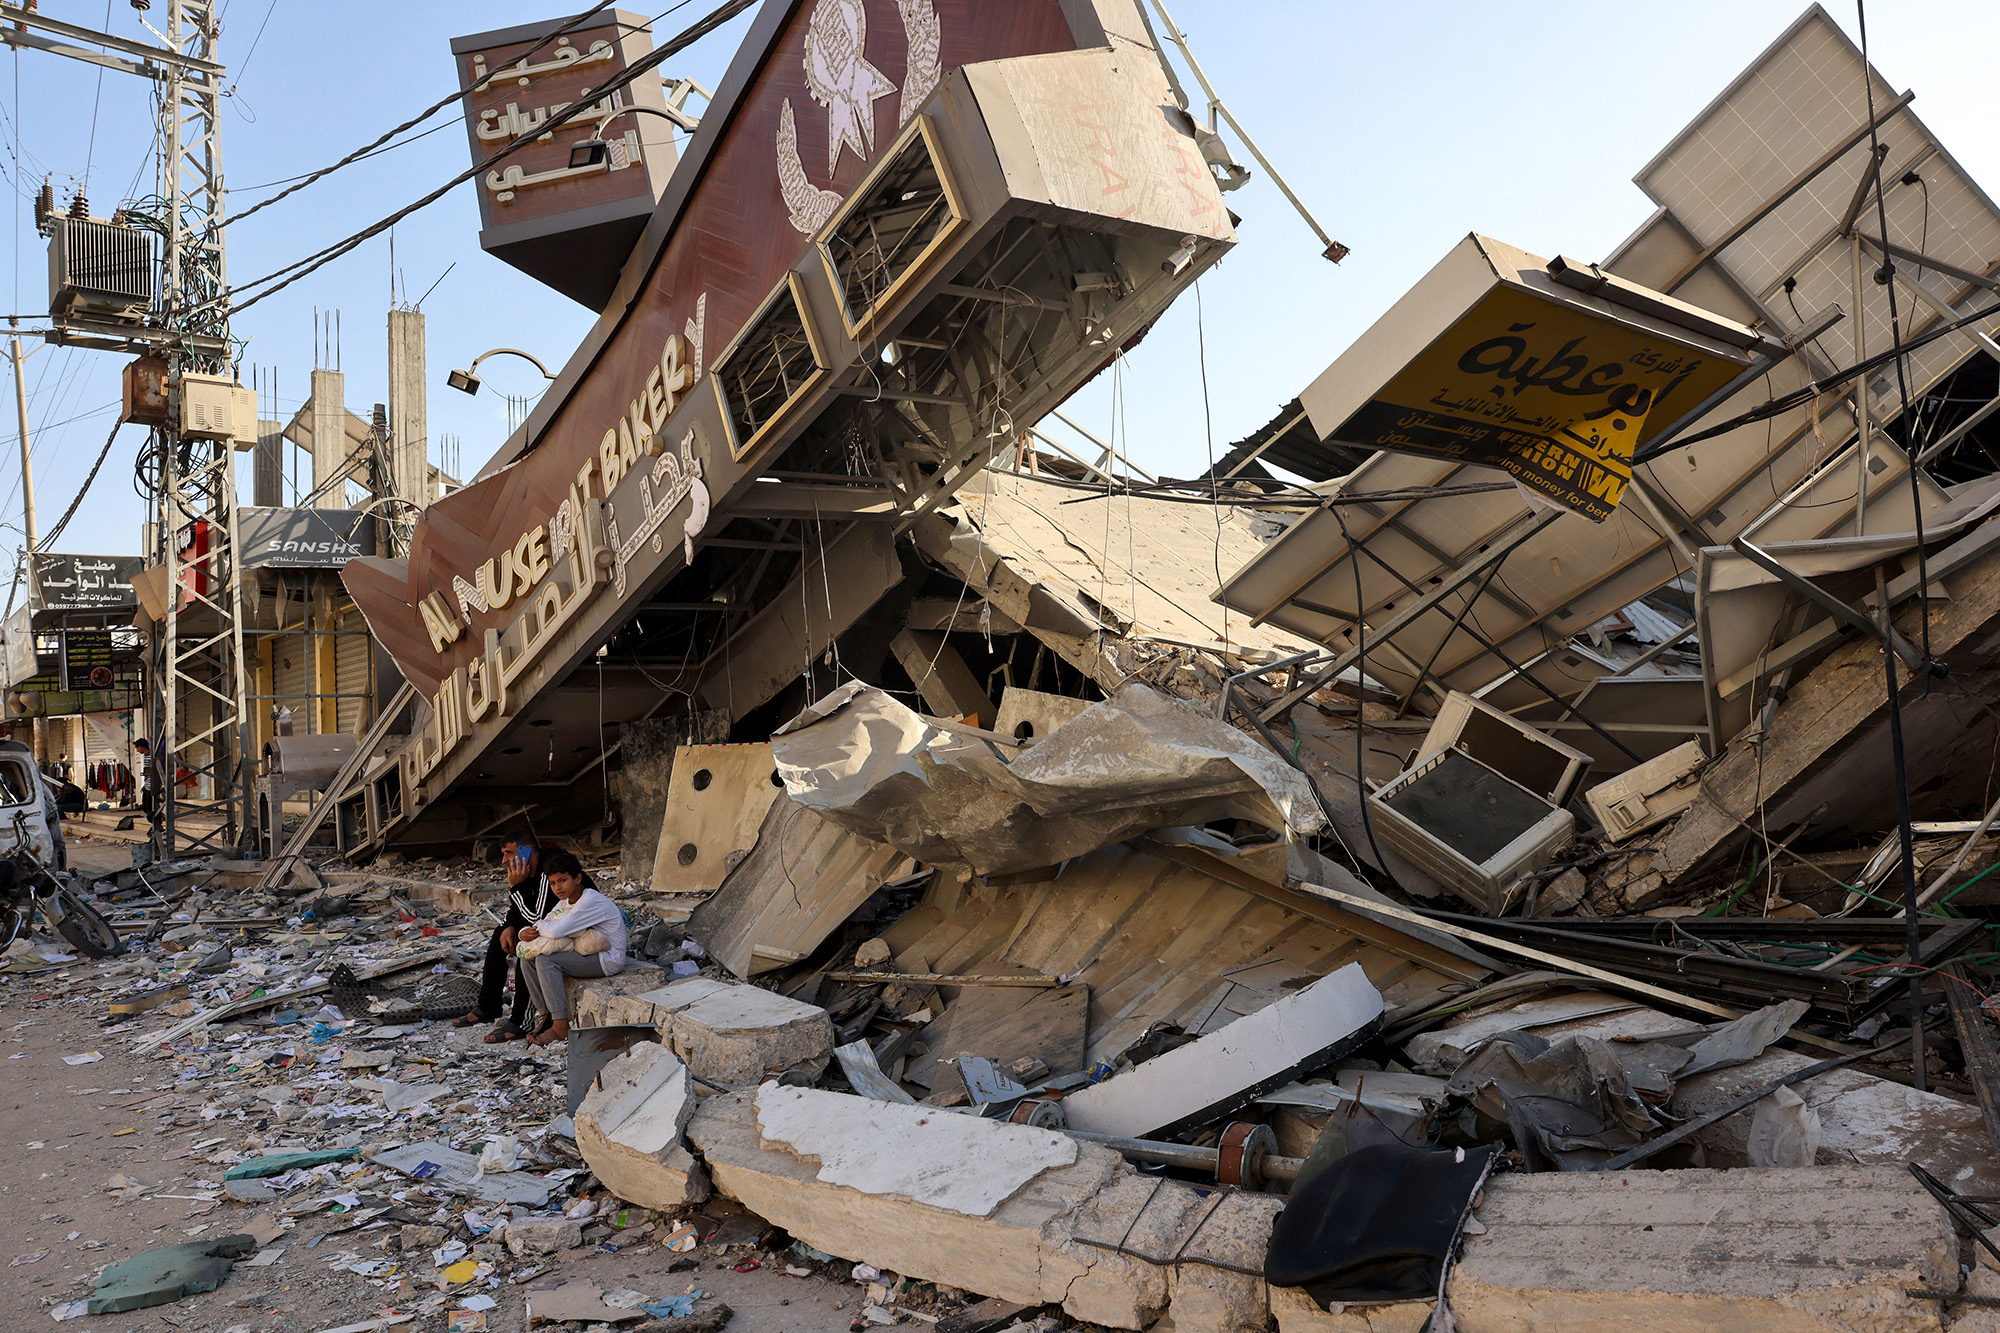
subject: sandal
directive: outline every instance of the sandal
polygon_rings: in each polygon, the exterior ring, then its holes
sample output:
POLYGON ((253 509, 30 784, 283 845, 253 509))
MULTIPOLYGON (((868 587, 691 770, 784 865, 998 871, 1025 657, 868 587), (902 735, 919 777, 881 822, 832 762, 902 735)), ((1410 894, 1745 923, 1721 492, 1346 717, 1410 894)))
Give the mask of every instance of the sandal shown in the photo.
POLYGON ((526 1034, 510 1020, 502 1022, 483 1038, 486 1044, 498 1044, 524 1038, 526 1034))
POLYGON ((553 1023, 551 1023, 535 1035, 527 1039, 528 1043, 533 1046, 545 1048, 566 1040, 567 1032, 559 1034, 555 1032, 553 1023))
POLYGON ((451 1025, 455 1028, 465 1028, 478 1026, 490 1021, 474 1010, 452 1021, 451 1025))

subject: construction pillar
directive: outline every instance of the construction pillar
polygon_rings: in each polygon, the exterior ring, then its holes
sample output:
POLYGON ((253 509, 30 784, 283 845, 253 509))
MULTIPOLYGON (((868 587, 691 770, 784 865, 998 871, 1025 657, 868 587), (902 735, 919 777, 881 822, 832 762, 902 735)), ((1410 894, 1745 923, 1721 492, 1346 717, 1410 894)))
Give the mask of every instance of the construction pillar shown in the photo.
POLYGON ((391 482, 397 495, 420 507, 429 504, 427 427, 425 318, 420 311, 391 309, 388 316, 388 412, 391 437, 391 482))
POLYGON ((312 375, 311 406, 312 452, 312 491, 328 487, 314 502, 314 507, 325 509, 345 509, 347 505, 344 484, 326 485, 330 480, 345 473, 350 447, 347 435, 343 372, 315 369, 312 375))
POLYGON ((283 421, 260 419, 258 423, 258 436, 253 457, 253 504, 260 507, 278 507, 283 505, 283 421))
POLYGON ((315 697, 310 701, 313 723, 309 729, 313 734, 330 735, 339 733, 337 689, 337 639, 332 632, 336 627, 331 589, 316 576, 310 602, 308 627, 311 632, 307 640, 311 657, 311 691, 315 697))

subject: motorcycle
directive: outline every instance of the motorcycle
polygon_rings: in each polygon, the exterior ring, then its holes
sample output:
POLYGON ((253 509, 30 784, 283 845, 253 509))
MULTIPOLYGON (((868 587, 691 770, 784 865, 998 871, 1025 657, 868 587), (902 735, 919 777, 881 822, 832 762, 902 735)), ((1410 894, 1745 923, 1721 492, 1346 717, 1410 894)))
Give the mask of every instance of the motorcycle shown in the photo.
POLYGON ((84 955, 94 958, 109 958, 122 952, 125 946, 112 925, 86 901, 67 873, 52 870, 32 851, 25 819, 19 812, 14 817, 16 844, 0 855, 0 952, 11 946, 17 937, 30 929, 36 915, 84 955))

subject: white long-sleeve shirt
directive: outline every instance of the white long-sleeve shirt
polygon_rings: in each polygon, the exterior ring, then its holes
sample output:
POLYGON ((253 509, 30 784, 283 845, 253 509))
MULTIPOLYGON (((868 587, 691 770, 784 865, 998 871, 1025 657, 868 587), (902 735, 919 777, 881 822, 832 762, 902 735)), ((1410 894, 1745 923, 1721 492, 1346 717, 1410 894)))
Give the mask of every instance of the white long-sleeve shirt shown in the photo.
POLYGON ((610 899, 597 890, 587 888, 566 910, 540 922, 536 928, 538 933, 554 938, 572 938, 587 929, 595 928, 603 932, 609 942, 600 956, 606 975, 613 975, 622 970, 626 960, 627 932, 622 912, 610 899))

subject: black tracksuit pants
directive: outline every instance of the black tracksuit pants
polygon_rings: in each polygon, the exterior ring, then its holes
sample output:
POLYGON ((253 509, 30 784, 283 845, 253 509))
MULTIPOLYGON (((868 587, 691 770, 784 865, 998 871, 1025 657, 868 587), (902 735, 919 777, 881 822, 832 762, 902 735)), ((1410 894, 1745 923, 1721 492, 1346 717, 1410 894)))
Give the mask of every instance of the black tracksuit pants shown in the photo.
POLYGON ((515 1027, 525 1027, 529 1000, 528 990, 519 973, 518 963, 502 948, 501 935, 508 927, 504 924, 493 929, 483 964, 478 1009, 479 1016, 488 1021, 496 1020, 503 1011, 507 975, 510 963, 515 963, 515 981, 511 1017, 515 1027))

